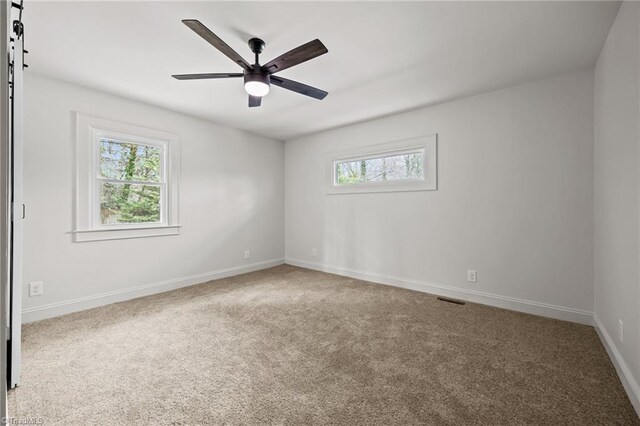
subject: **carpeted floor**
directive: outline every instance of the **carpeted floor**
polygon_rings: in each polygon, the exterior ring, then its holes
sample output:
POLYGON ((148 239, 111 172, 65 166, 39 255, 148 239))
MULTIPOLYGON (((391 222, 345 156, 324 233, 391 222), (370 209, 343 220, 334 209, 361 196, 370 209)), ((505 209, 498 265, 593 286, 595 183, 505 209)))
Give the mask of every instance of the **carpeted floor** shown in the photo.
POLYGON ((554 425, 616 424, 640 425, 639 421, 593 328, 474 304, 461 306, 439 301, 434 296, 284 265, 283 266, 30 324, 24 326, 23 383, 10 394, 10 415, 16 417, 41 417, 46 424, 87 425, 331 424, 361 425, 388 424, 516 425, 521 424, 554 425))

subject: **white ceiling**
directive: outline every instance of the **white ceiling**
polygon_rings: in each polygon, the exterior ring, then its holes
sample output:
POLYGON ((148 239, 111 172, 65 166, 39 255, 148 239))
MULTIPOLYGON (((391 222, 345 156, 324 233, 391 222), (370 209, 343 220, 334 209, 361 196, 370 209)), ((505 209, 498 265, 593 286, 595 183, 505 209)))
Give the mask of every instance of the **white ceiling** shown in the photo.
POLYGON ((619 2, 311 2, 300 3, 252 2, 36 2, 27 0, 24 14, 29 71, 43 74, 284 140, 317 131, 593 66, 619 7, 619 2), (282 72, 282 76, 325 89, 330 93, 322 102, 274 87, 259 108, 249 108, 241 79, 223 80, 177 81, 169 76, 176 73, 217 72, 241 72, 240 68, 181 23, 186 17, 200 20, 249 61, 252 55, 245 42, 254 35, 267 41, 261 63, 317 37, 326 45, 330 53, 282 72))

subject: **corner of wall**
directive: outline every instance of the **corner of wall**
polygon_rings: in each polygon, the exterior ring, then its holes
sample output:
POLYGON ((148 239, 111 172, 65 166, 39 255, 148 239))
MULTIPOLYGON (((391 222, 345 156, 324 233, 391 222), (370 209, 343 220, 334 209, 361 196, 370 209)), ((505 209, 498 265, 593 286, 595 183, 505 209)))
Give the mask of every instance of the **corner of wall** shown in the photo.
POLYGON ((624 360, 613 340, 597 316, 598 315, 594 315, 594 327, 614 366, 622 384, 637 414, 640 416, 640 385, 635 379, 629 367, 624 360))
POLYGON ((637 215, 640 210, 640 123, 640 3, 623 1, 598 58, 594 70, 594 285, 594 327, 613 364, 635 410, 640 417, 640 292, 640 230, 637 225, 637 215), (625 320, 624 345, 615 334, 617 317, 625 320), (625 215, 625 210, 632 210, 625 215))

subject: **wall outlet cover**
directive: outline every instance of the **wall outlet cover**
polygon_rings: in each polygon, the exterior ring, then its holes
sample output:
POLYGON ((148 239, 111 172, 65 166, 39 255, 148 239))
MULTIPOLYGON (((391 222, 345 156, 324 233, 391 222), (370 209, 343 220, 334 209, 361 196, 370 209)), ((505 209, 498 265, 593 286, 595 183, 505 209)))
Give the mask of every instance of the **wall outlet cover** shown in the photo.
POLYGON ((40 282, 31 282, 29 285, 29 295, 30 297, 39 296, 43 294, 44 294, 44 284, 41 280, 40 282))
POLYGON ((618 337, 621 343, 625 342, 624 341, 624 325, 622 320, 620 319, 618 319, 618 337))

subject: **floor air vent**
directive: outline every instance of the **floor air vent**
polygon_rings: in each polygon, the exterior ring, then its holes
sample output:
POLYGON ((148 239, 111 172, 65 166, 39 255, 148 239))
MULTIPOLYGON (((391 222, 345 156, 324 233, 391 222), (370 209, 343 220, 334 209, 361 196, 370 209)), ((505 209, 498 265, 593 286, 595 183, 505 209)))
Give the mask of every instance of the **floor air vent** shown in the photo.
POLYGON ((465 305, 465 302, 458 300, 445 297, 439 297, 436 299, 442 301, 459 305, 465 305))

